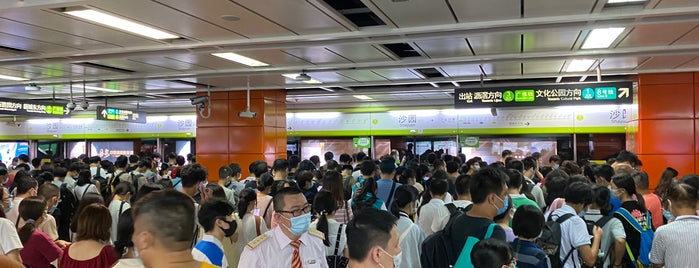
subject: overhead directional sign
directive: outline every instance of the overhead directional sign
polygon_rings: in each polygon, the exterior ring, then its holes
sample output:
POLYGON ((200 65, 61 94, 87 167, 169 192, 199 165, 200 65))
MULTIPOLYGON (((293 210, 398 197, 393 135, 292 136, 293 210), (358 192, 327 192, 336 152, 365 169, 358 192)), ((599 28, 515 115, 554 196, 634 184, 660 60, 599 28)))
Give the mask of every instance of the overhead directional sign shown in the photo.
POLYGON ((633 82, 602 82, 598 83, 570 84, 512 87, 499 87, 456 89, 454 94, 455 108, 475 108, 508 107, 547 106, 576 105, 630 104, 633 103, 633 82))
POLYGON ((143 111, 135 111, 117 108, 101 106, 97 106, 96 120, 117 121, 124 122, 139 123, 143 124, 147 123, 146 119, 147 113, 143 111))
POLYGON ((23 100, 4 98, 0 98, 0 114, 16 115, 21 116, 55 117, 61 117, 66 115, 69 113, 65 108, 66 103, 60 103, 44 101, 23 100))

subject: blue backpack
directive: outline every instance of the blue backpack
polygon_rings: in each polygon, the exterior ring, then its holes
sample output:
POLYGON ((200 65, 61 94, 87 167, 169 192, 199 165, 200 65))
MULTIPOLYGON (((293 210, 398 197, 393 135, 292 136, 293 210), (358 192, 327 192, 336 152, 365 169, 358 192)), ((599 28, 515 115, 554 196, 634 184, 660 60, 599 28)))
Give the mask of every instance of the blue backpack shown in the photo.
POLYGON ((620 208, 614 213, 618 213, 620 215, 632 226, 640 233, 640 243, 639 254, 638 259, 633 255, 628 243, 626 243, 626 251, 634 265, 634 266, 638 267, 640 263, 643 266, 647 266, 651 264, 649 257, 651 249, 654 236, 654 232, 650 226, 651 219, 651 215, 646 211, 646 217, 648 223, 644 229, 636 220, 625 208, 620 208))
MULTIPOLYGON (((473 248, 480 240, 478 237, 468 236, 465 243, 463 248, 457 260, 455 265, 452 267, 461 268, 474 268, 474 267, 471 261, 471 253, 473 248)), ((488 226, 487 232, 482 239, 487 239, 491 237, 495 226, 497 226, 497 223, 493 223, 488 226)))

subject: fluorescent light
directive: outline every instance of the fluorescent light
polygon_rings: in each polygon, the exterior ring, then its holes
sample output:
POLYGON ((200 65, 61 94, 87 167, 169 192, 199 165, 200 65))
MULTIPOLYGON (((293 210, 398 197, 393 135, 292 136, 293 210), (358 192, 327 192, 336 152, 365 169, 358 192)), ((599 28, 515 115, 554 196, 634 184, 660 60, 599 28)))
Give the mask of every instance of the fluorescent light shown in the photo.
POLYGON ((584 72, 588 70, 595 62, 595 60, 589 59, 578 59, 571 61, 567 68, 566 67, 566 72, 584 72))
POLYGON ((168 120, 168 116, 147 116, 146 121, 149 123, 164 122, 168 120))
POLYGON ((424 117, 435 116, 439 114, 441 110, 431 109, 427 109, 425 110, 393 110, 389 111, 389 114, 393 116, 400 116, 404 115, 406 116, 413 115, 417 117, 424 117))
POLYGON ((19 77, 10 76, 6 75, 0 75, 0 79, 16 81, 25 81, 30 80, 30 79, 19 77))
POLYGON ((269 64, 260 61, 247 57, 231 52, 226 52, 224 53, 212 53, 211 55, 222 58, 232 61, 240 63, 246 65, 254 67, 269 66, 269 64))
MULTIPOLYGON (((281 75, 292 80, 297 81, 299 81, 295 79, 300 75, 300 73, 286 73, 288 74, 283 74, 281 75)), ((311 84, 321 84, 322 82, 313 78, 312 78, 309 80, 303 81, 304 83, 311 84)))
POLYGON ((451 83, 456 87, 460 87, 460 84, 457 82, 452 81, 451 83))
POLYGON ((587 49, 608 48, 617 38, 625 29, 624 27, 616 27, 614 28, 605 28, 595 29, 590 32, 587 37, 585 41, 581 47, 581 49, 587 49))
POLYGON ((309 112, 303 113, 305 112, 295 113, 295 117, 301 119, 328 119, 337 118, 343 115, 339 112, 309 112))
POLYGON ((365 95, 352 95, 356 98, 362 100, 371 100, 374 99, 370 97, 365 95))
POLYGON ((448 115, 448 116, 463 115, 487 115, 491 114, 491 109, 489 108, 478 108, 476 109, 449 109, 441 110, 441 114, 448 115))
POLYGON ((556 83, 561 83, 561 82, 563 78, 562 76, 558 76, 556 80, 556 83))
POLYGON ((431 82, 429 84, 434 87, 439 88, 439 85, 435 83, 431 82))
POLYGON ((584 82, 587 78, 589 76, 585 75, 583 77, 582 75, 579 81, 580 82, 584 82))
POLYGON ((607 2, 608 4, 623 3, 628 3, 641 2, 645 2, 649 0, 608 0, 607 2))
POLYGON ((159 30, 149 26, 124 19, 91 9, 67 11, 63 13, 94 22, 125 31, 154 39, 173 39, 180 37, 160 30, 159 30))
MULTIPOLYGON (((85 89, 93 90, 97 91, 112 92, 120 92, 120 90, 116 89, 112 89, 99 87, 91 86, 84 86, 85 89)), ((83 85, 79 85, 74 84, 73 86, 79 88, 83 88, 83 85)))

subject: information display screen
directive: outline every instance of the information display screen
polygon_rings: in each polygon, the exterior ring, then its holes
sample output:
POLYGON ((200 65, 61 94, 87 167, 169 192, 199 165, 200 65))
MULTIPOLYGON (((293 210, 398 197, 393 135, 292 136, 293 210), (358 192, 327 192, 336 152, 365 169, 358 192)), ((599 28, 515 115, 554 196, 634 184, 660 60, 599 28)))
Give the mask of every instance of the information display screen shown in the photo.
POLYGON ((28 142, 0 142, 0 153, 1 161, 7 165, 11 164, 13 158, 23 154, 29 155, 29 146, 28 142))
POLYGON ((103 160, 108 160, 115 163, 117 157, 121 155, 129 156, 134 154, 134 143, 131 141, 95 141, 90 143, 90 156, 99 156, 103 160))
POLYGON ((135 111, 124 109, 115 108, 113 107, 97 106, 96 113, 97 111, 96 118, 97 120, 116 121, 136 123, 146 124, 146 119, 147 113, 142 111, 135 111))
POLYGON ((0 114, 18 115, 27 116, 57 117, 62 117, 69 113, 65 108, 66 103, 59 103, 43 101, 10 99, 8 98, 0 98, 0 114))

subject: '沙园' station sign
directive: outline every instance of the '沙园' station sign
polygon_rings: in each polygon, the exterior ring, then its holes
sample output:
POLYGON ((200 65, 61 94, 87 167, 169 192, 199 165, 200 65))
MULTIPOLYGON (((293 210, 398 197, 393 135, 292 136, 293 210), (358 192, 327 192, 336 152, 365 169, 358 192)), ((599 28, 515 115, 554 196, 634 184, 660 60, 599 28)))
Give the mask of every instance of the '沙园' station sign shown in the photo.
POLYGON ((0 98, 0 114, 23 116, 52 117, 61 117, 67 115, 68 113, 65 108, 65 103, 60 103, 45 101, 23 100, 4 98, 0 98))
POLYGON ((101 106, 97 106, 96 113, 96 120, 117 121, 124 122, 139 123, 143 124, 147 123, 146 119, 147 113, 142 111, 135 111, 110 107, 101 106))
POLYGON ((456 89, 454 94, 455 108, 521 107, 532 106, 589 105, 620 104, 629 104, 633 103, 633 82, 603 82, 601 83, 568 84, 533 86, 511 87, 499 87, 456 89))

